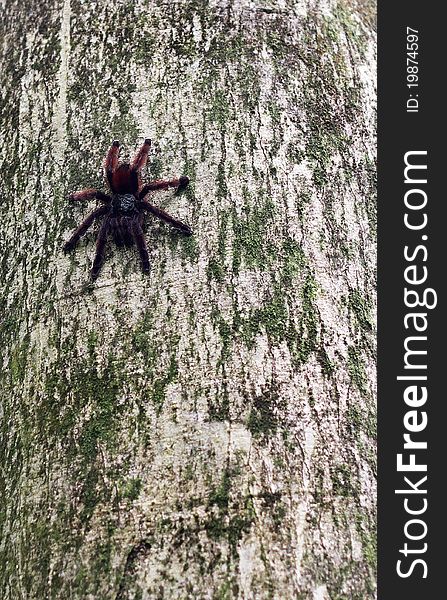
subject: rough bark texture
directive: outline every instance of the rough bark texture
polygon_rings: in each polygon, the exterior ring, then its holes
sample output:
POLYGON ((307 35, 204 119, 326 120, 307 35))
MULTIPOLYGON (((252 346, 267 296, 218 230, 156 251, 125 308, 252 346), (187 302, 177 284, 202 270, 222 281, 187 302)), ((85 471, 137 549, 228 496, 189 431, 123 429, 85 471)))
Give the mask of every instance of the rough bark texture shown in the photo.
POLYGON ((4 599, 260 599, 363 600, 375 597, 375 121, 375 2, 364 0, 205 1, 7 0, 2 9, 1 254, 2 438, 0 596, 4 599), (152 177, 187 174, 193 183, 184 194, 161 193, 154 200, 194 228, 195 235, 188 240, 157 221, 148 220, 147 235, 153 271, 149 277, 141 273, 137 252, 109 246, 106 263, 96 284, 88 285, 88 273, 94 252, 94 231, 86 235, 73 255, 64 256, 60 246, 92 206, 67 205, 68 192, 102 184, 101 163, 110 141, 118 137, 129 154, 146 136, 159 144, 148 170, 152 177))

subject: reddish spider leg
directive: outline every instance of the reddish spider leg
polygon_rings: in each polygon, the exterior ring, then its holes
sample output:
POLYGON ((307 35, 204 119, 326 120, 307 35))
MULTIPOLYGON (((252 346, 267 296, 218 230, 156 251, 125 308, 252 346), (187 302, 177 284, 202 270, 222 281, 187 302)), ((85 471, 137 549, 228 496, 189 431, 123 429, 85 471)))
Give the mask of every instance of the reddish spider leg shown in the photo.
POLYGON ((142 189, 139 194, 139 198, 142 199, 151 191, 161 190, 165 190, 171 187, 172 188, 177 187, 181 189, 185 188, 189 182, 189 178, 183 175, 182 177, 170 180, 156 180, 152 182, 145 185, 142 189))
POLYGON ((118 165, 119 143, 117 140, 115 140, 109 150, 107 154, 105 159, 104 166, 106 173, 107 178, 112 190, 113 190, 112 183, 112 176, 118 165))
POLYGON ((97 237, 96 246, 96 253, 90 274, 93 281, 98 275, 104 259, 104 251, 107 239, 109 228, 110 220, 106 218, 103 222, 101 226, 97 237))
POLYGON ((130 166, 131 171, 136 172, 140 172, 142 168, 146 165, 151 146, 151 140, 146 138, 144 143, 140 149, 136 154, 130 166))
POLYGON ((164 221, 174 227, 177 228, 187 235, 192 235, 192 231, 190 227, 186 224, 174 218, 167 213, 163 210, 153 205, 145 200, 138 202, 138 207, 151 213, 160 219, 164 221))
POLYGON ((106 202, 111 202, 111 197, 97 189, 92 188, 88 188, 71 194, 68 199, 70 202, 75 201, 87 201, 95 198, 101 201, 106 202))
POLYGON ((66 252, 74 248, 77 243, 82 235, 86 232, 93 223, 95 219, 105 214, 109 211, 109 206, 101 206, 88 215, 86 219, 82 222, 72 235, 68 241, 64 244, 63 250, 66 252))
POLYGON ((139 252, 143 271, 148 273, 150 270, 150 265, 148 252, 146 242, 142 228, 139 222, 136 218, 132 223, 132 231, 135 242, 139 252))

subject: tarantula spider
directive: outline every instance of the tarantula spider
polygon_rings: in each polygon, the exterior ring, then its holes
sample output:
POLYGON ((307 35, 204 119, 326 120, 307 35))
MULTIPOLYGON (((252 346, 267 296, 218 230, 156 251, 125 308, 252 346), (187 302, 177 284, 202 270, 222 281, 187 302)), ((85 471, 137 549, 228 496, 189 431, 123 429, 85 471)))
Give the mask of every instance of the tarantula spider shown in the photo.
POLYGON ((143 272, 149 272, 150 268, 148 252, 142 226, 146 212, 150 213, 181 231, 189 236, 192 232, 189 226, 177 220, 161 209, 148 202, 146 196, 151 191, 167 189, 171 187, 181 189, 185 188, 190 181, 185 175, 177 179, 167 180, 156 180, 142 185, 140 171, 146 164, 151 145, 151 139, 146 139, 143 145, 137 153, 131 163, 118 163, 119 141, 114 141, 105 158, 105 170, 108 182, 112 195, 107 195, 97 189, 89 188, 69 195, 69 201, 84 201, 94 199, 98 200, 104 204, 92 212, 80 225, 65 244, 63 248, 65 252, 72 250, 76 245, 82 235, 86 232, 96 219, 104 217, 98 233, 96 244, 96 252, 91 271, 91 278, 95 279, 98 275, 104 259, 104 252, 108 235, 111 234, 117 246, 131 246, 135 243, 139 251, 143 272))

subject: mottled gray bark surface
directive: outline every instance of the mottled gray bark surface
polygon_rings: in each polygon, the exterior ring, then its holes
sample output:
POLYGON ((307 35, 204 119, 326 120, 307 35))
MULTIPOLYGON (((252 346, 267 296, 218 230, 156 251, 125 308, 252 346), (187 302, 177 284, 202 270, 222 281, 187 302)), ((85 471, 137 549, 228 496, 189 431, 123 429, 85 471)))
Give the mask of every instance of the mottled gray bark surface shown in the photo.
POLYGON ((0 596, 4 599, 259 599, 362 600, 375 598, 375 61, 374 2, 366 0, 191 1, 9 0, 2 2, 1 169, 1 441, 0 596), (102 184, 102 159, 112 139, 120 138, 126 156, 146 137, 159 145, 146 174, 155 177, 187 174, 193 183, 184 194, 161 193, 153 200, 194 227, 195 236, 188 238, 148 218, 147 235, 153 272, 143 276, 136 251, 109 246, 105 265, 95 285, 87 284, 96 231, 89 232, 70 257, 61 253, 62 242, 95 204, 68 206, 68 192, 102 184))

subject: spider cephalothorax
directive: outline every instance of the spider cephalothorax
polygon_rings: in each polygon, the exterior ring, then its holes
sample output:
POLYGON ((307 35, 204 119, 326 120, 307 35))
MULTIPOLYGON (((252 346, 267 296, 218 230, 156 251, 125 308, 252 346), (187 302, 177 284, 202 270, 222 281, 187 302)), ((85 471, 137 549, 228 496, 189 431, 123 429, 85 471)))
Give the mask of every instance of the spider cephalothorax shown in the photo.
POLYGON ((114 141, 105 159, 105 170, 109 186, 112 192, 111 196, 103 193, 99 190, 91 188, 74 193, 69 197, 70 201, 97 199, 104 204, 91 213, 76 230, 63 247, 66 252, 74 248, 81 237, 98 217, 104 217, 98 233, 96 245, 96 254, 91 271, 91 276, 94 280, 99 273, 104 257, 104 252, 107 239, 110 234, 118 246, 131 246, 135 243, 139 251, 143 271, 148 272, 150 268, 148 252, 142 227, 144 220, 145 213, 149 212, 188 235, 193 234, 189 226, 175 219, 161 209, 148 202, 146 196, 152 191, 173 187, 182 188, 188 186, 189 180, 186 176, 171 180, 156 180, 144 185, 142 185, 140 171, 146 164, 152 140, 146 139, 144 143, 130 164, 126 163, 118 164, 119 142, 114 141))

